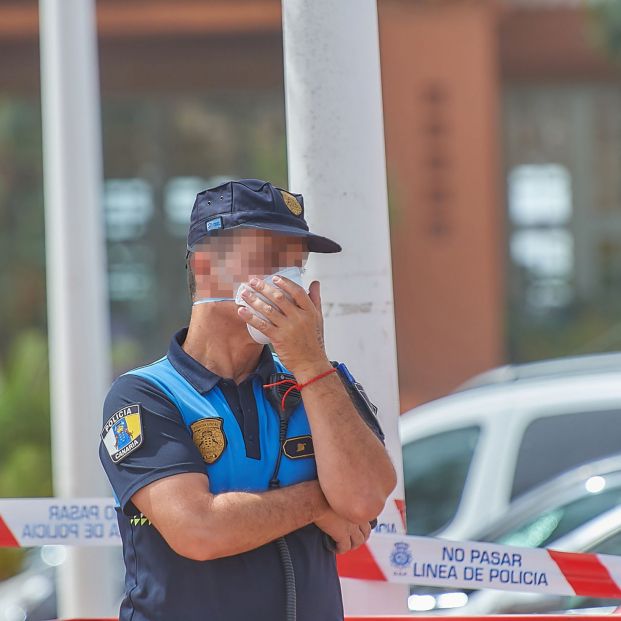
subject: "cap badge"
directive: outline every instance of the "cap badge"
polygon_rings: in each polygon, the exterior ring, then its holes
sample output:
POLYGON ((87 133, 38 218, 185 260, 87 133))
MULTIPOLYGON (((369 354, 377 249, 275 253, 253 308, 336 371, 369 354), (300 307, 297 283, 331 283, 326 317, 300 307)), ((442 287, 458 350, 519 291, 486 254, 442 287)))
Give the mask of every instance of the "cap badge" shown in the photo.
POLYGON ((296 197, 289 193, 281 190, 282 197, 286 205, 290 212, 296 216, 300 216, 302 213, 302 207, 296 197))

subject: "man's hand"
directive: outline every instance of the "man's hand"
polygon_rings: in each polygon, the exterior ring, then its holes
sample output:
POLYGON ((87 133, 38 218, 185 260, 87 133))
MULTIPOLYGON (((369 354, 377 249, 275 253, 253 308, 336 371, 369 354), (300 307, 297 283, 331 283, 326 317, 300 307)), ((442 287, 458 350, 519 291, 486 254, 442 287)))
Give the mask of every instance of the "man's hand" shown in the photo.
POLYGON ((260 299, 247 287, 241 295, 249 305, 270 320, 265 321, 243 306, 237 310, 242 319, 270 338, 275 350, 284 366, 296 376, 302 372, 318 374, 325 370, 331 368, 324 349, 323 328, 319 281, 314 281, 310 287, 310 295, 299 285, 284 277, 274 277, 274 283, 278 286, 271 286, 262 280, 254 279, 249 282, 250 286, 271 302, 269 304, 260 299))
POLYGON ((269 320, 264 320, 253 315, 249 308, 241 307, 238 312, 242 319, 269 337, 281 361, 294 376, 298 384, 307 384, 302 391, 302 397, 312 435, 319 482, 330 507, 339 515, 358 525, 376 518, 397 481, 396 472, 384 447, 359 415, 340 378, 334 373, 328 374, 333 369, 326 355, 323 344, 321 305, 318 282, 312 282, 309 296, 300 286, 285 278, 274 279, 274 287, 256 279, 250 282, 254 289, 269 301, 264 303, 252 290, 243 297, 249 305, 269 320), (325 372, 327 376, 316 383, 309 381, 325 372))
POLYGON ((315 524, 325 533, 333 539, 336 545, 336 552, 340 554, 348 552, 357 548, 367 541, 371 532, 371 527, 368 522, 357 524, 342 518, 332 510, 330 508, 315 524))

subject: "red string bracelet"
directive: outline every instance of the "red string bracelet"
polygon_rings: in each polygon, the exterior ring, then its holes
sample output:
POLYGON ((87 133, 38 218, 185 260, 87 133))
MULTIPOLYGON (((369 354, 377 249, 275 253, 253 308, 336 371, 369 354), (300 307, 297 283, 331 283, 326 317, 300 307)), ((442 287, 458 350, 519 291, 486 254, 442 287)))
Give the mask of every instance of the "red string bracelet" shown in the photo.
POLYGON ((291 391, 297 388, 299 390, 314 382, 319 380, 328 375, 337 371, 334 367, 326 371, 303 383, 298 383, 293 379, 285 379, 278 382, 263 385, 263 388, 271 387, 283 384, 291 384, 284 394, 281 401, 281 408, 285 410, 285 402, 286 398, 291 391))

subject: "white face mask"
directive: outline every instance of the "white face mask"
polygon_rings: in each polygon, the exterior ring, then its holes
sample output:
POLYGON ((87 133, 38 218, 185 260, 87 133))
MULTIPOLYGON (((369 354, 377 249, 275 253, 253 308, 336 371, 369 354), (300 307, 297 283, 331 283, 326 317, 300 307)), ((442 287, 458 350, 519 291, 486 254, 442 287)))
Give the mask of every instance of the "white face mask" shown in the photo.
MULTIPOLYGON (((262 279, 268 284, 274 286, 273 279, 276 275, 282 276, 303 287, 302 274, 302 269, 299 267, 288 267, 262 279)), ((234 301, 239 305, 246 306, 255 315, 267 321, 267 318, 250 306, 241 296, 243 289, 250 288, 245 282, 239 285, 234 301)), ((247 323, 247 328, 250 335, 258 344, 269 344, 271 339, 247 323)), ((269 300, 253 289, 253 291, 257 297, 269 304, 269 300)), ((288 298, 291 299, 289 295, 285 293, 288 298)))

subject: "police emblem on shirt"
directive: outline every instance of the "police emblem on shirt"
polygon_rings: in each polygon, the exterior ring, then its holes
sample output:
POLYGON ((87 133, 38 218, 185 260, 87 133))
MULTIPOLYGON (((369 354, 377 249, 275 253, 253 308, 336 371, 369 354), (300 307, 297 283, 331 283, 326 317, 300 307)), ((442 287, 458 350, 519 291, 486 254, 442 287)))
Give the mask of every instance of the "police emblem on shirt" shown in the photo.
POLYGON ((143 435, 141 421, 141 408, 140 404, 134 404, 125 407, 114 413, 105 423, 101 434, 101 438, 113 462, 118 463, 142 445, 143 441, 143 435))
POLYGON ((286 440, 283 444, 283 451, 285 455, 291 459, 296 459, 314 456, 314 450, 312 438, 310 435, 293 437, 286 440))
POLYGON ((302 215, 302 207, 298 201, 295 196, 285 191, 281 190, 281 194, 286 205, 289 210, 293 215, 298 216, 302 215))
POLYGON ((213 464, 222 454, 227 444, 223 429, 223 418, 203 418, 191 424, 192 438, 194 443, 200 451, 204 461, 208 464, 213 464))

